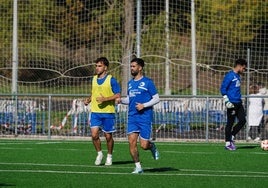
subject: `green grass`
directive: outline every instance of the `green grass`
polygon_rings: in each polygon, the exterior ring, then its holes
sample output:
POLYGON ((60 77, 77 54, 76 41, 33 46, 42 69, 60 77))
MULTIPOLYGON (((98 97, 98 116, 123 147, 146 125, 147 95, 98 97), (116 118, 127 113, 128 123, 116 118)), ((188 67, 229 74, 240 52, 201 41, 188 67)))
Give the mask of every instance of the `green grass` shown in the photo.
MULTIPOLYGON (((108 167, 104 166, 95 166, 94 162, 96 155, 94 148, 91 141, 77 141, 55 140, 48 141, 38 140, 0 140, 0 187, 25 187, 29 188, 34 187, 58 187, 62 188, 81 187, 107 187, 111 188, 128 187, 150 187, 154 188, 159 187, 167 188, 174 187, 215 187, 219 188, 246 187, 268 187, 268 152, 261 150, 258 144, 253 144, 237 143, 238 149, 235 151, 227 151, 223 149, 223 143, 201 143, 157 142, 157 146, 162 157, 157 161, 153 160, 150 151, 139 150, 144 173, 139 175, 134 175, 130 173, 133 169, 134 165, 130 157, 128 149, 128 143, 116 141, 113 156, 113 165, 108 167)), ((102 143, 104 154, 106 154, 106 143, 102 143)))

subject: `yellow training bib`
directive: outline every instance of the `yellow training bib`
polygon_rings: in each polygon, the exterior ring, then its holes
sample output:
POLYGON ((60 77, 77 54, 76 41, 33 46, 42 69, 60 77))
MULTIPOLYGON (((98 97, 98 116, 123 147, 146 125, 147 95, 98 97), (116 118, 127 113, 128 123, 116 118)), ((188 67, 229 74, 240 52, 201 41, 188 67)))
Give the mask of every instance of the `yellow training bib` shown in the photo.
POLYGON ((113 101, 106 101, 100 104, 97 102, 96 98, 101 96, 108 97, 113 96, 114 94, 112 90, 111 81, 112 76, 111 75, 107 75, 104 82, 100 85, 97 83, 97 76, 96 74, 93 78, 92 85, 91 105, 91 110, 92 112, 103 113, 115 113, 115 102, 113 101))

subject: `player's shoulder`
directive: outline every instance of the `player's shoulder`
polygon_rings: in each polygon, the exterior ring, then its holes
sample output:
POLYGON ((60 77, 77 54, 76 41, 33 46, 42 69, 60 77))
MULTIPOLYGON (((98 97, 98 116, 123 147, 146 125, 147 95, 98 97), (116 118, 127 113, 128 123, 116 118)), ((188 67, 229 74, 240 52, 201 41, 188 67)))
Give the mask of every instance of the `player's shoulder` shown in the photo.
POLYGON ((113 81, 117 81, 117 79, 112 75, 110 74, 106 77, 111 77, 109 78, 113 81))
POLYGON ((235 74, 236 73, 232 70, 231 70, 227 72, 225 76, 225 79, 229 79, 233 77, 235 74))
POLYGON ((236 73, 232 70, 229 70, 226 75, 232 75, 236 73))
POLYGON ((150 78, 145 76, 142 78, 142 82, 143 81, 153 82, 154 81, 150 78))
POLYGON ((113 86, 113 84, 119 85, 119 83, 115 77, 111 77, 110 82, 113 86))

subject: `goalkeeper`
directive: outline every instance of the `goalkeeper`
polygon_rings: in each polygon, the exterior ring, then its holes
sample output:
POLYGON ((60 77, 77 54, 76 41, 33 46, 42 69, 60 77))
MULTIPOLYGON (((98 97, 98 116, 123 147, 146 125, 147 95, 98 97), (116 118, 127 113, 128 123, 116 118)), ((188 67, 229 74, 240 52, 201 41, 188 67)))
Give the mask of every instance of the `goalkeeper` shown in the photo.
POLYGON ((246 122, 246 116, 241 97, 241 80, 240 75, 245 71, 247 62, 243 59, 237 59, 235 62, 234 68, 226 74, 222 82, 221 86, 220 91, 223 96, 227 110, 227 124, 225 128, 225 140, 226 142, 225 149, 230 150, 236 150, 236 146, 234 145, 234 141, 233 141, 235 136, 241 129, 245 124, 246 122), (234 124, 236 116, 238 118, 238 122, 235 126, 234 124))

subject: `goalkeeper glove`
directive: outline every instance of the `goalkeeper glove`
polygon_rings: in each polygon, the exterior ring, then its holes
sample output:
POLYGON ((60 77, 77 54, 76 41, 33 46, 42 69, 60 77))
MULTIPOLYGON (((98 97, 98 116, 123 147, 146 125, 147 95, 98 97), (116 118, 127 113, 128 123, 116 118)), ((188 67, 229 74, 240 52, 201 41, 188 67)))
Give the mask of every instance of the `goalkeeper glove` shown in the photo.
POLYGON ((228 97, 226 96, 228 95, 225 95, 223 96, 226 108, 234 108, 234 107, 233 103, 230 102, 228 97))

